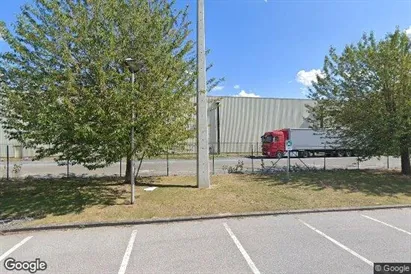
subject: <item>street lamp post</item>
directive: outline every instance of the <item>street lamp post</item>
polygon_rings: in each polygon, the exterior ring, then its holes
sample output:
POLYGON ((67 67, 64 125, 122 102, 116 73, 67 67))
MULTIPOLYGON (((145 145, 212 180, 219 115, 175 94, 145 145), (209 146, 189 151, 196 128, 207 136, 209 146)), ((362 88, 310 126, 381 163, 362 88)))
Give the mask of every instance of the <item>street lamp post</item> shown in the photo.
POLYGON ((208 139, 208 125, 207 118, 208 114, 207 111, 208 103, 207 105, 206 84, 206 64, 205 41, 205 30, 204 7, 204 0, 197 0, 197 73, 197 123, 197 188, 210 188, 209 160, 208 139))
MULTIPOLYGON (((130 174, 131 194, 131 204, 134 204, 135 200, 135 185, 134 166, 134 125, 136 117, 135 112, 135 102, 133 99, 132 108, 132 126, 130 134, 130 139, 131 161, 130 174)), ((134 92, 135 72, 132 72, 132 91, 134 94, 134 92)))
MULTIPOLYGON (((134 130, 135 132, 134 124, 136 119, 135 108, 135 101, 137 100, 133 100, 132 107, 132 125, 133 123, 130 133, 130 150, 131 154, 130 158, 131 162, 130 173, 131 195, 131 204, 134 204, 135 200, 135 187, 134 166, 134 130)), ((132 83, 132 93, 134 93, 135 73, 140 70, 142 69, 142 67, 141 63, 137 64, 135 60, 131 58, 127 58, 126 60, 125 58, 125 64, 128 68, 132 75, 131 81, 132 83)))

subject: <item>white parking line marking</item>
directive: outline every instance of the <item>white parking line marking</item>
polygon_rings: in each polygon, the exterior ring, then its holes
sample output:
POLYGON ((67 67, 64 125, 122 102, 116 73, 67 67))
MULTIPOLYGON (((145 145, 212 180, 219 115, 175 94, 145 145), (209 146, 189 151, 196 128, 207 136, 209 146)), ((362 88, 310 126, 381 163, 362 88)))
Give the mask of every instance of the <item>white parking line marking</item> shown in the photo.
POLYGON ((34 236, 30 236, 28 237, 27 237, 17 244, 10 249, 1 256, 0 257, 0 261, 1 261, 7 257, 9 255, 16 250, 21 246, 24 244, 34 236))
POLYGON ((133 230, 131 236, 126 250, 122 261, 120 269, 118 273, 119 274, 124 274, 126 270, 128 263, 133 247, 137 232, 137 230, 133 230))
POLYGON ((247 262, 251 269, 254 274, 260 274, 260 272, 253 262, 248 254, 241 244, 237 238, 226 223, 224 223, 224 226, 227 231, 232 239, 236 245, 247 262))
POLYGON ((347 251, 356 257, 360 259, 366 263, 371 266, 373 266, 373 263, 369 260, 360 255, 334 239, 327 235, 310 225, 300 219, 297 219, 301 222, 308 227, 322 236, 326 238, 338 246, 347 251))
POLYGON ((394 226, 389 224, 376 219, 366 215, 362 215, 361 213, 361 217, 362 216, 369 219, 374 221, 385 225, 389 227, 393 228, 397 230, 405 233, 411 235, 411 232, 409 232, 400 228, 394 226))

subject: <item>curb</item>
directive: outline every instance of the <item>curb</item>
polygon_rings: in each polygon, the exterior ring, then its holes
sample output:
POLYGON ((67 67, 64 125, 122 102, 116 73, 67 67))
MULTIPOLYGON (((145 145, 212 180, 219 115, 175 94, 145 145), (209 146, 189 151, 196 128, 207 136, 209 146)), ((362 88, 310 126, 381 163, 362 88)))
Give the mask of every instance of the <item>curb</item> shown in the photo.
POLYGON ((81 223, 57 225, 41 226, 5 229, 0 230, 0 234, 3 234, 17 232, 40 231, 51 230, 60 230, 75 229, 99 227, 126 226, 136 225, 155 224, 196 221, 221 219, 254 217, 269 216, 284 215, 307 214, 318 213, 335 212, 358 211, 371 210, 392 209, 411 208, 411 204, 406 204, 404 205, 390 205, 374 206, 352 207, 330 208, 309 209, 295 210, 285 210, 261 212, 242 213, 209 215, 184 217, 168 218, 147 219, 143 219, 131 221, 107 222, 99 222, 81 223))

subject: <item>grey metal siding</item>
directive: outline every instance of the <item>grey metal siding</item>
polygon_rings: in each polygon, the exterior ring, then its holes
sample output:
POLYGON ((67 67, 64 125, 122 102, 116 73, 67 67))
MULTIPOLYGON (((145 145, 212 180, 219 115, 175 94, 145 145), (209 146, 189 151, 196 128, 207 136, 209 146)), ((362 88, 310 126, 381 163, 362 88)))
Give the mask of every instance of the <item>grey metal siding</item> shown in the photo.
MULTIPOLYGON (((314 101, 299 99, 285 99, 263 98, 231 97, 220 97, 221 152, 247 152, 251 151, 251 145, 255 144, 254 149, 260 140, 261 135, 265 132, 275 129, 284 128, 305 128, 309 126, 305 120, 308 116, 306 104, 312 105, 314 101)), ((216 124, 212 125, 216 129, 216 124)))
MULTIPOLYGON (((217 143, 217 121, 216 100, 220 101, 220 148, 222 153, 229 152, 250 152, 252 143, 256 149, 261 137, 264 132, 281 128, 305 128, 309 125, 303 120, 309 116, 305 104, 313 105, 314 101, 302 99, 251 98, 247 97, 220 97, 210 96, 208 107, 208 123, 209 143, 212 145, 217 143)), ((0 157, 6 157, 5 145, 10 144, 10 153, 13 158, 14 155, 14 146, 19 144, 15 141, 8 140, 3 130, 0 126, 0 157)), ((188 140, 187 152, 195 153, 196 138, 188 140)), ((34 156, 34 151, 23 149, 23 157, 29 157, 34 156)), ((195 97, 191 101, 195 103, 195 97)))

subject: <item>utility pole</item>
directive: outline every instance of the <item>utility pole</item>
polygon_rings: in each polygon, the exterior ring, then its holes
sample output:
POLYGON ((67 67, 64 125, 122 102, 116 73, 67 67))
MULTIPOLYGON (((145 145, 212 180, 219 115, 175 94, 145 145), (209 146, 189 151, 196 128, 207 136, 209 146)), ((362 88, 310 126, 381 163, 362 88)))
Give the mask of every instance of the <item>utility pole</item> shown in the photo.
POLYGON ((197 0, 197 107, 196 105, 197 113, 197 154, 197 188, 210 188, 209 158, 208 139, 208 115, 207 111, 208 105, 206 91, 206 64, 205 41, 205 27, 204 4, 204 0, 197 0))
POLYGON ((220 154, 221 150, 220 149, 220 102, 218 101, 216 102, 217 108, 217 154, 221 155, 220 154))

